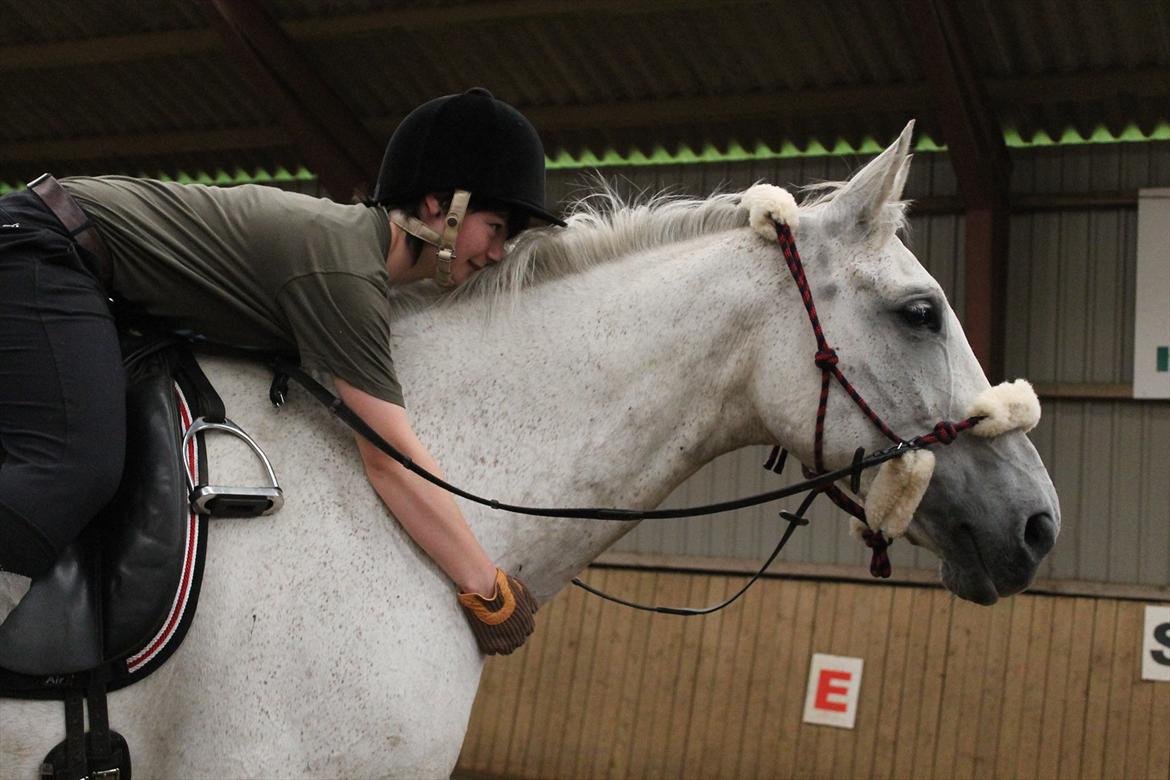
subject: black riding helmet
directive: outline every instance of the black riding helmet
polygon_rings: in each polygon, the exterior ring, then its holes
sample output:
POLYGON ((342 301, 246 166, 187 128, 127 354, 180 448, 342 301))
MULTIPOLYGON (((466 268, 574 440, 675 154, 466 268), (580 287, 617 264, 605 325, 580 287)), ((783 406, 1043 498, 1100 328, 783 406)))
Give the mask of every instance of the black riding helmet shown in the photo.
POLYGON ((428 193, 467 190, 477 199, 504 204, 536 218, 562 226, 564 222, 545 210, 545 161, 542 143, 534 127, 518 110, 492 96, 488 90, 477 87, 460 94, 436 98, 415 109, 401 122, 388 143, 372 200, 377 203, 394 205, 418 198, 428 193))

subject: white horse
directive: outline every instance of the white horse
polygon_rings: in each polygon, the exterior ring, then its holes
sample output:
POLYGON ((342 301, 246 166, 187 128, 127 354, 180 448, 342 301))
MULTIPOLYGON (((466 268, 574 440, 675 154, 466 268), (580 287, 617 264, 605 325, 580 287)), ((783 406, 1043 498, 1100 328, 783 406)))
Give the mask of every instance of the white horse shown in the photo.
MULTIPOLYGON (((599 214, 585 207, 566 228, 522 236, 509 263, 485 272, 468 288, 407 316, 397 325, 393 353, 416 429, 456 484, 484 495, 528 504, 653 507, 704 463, 742 446, 781 443, 810 465, 819 385, 811 328, 778 246, 751 229, 736 194, 699 201, 671 201, 599 214)), ((110 696, 111 724, 127 737, 139 777, 446 777, 456 764, 483 663, 446 579, 387 514, 364 477, 350 433, 295 388, 290 408, 270 409, 265 369, 229 360, 208 360, 207 367, 231 414, 267 448, 286 487, 286 507, 268 519, 212 521, 200 611, 179 652, 152 677, 110 696)), ((939 419, 959 419, 988 385, 940 288, 898 239, 911 127, 898 141, 853 178, 802 209, 796 235, 823 323, 847 375, 892 427, 906 436, 924 432, 939 419)), ((1018 431, 993 439, 964 438, 938 452, 935 477, 908 536, 941 556, 944 584, 959 596, 987 603, 1025 588, 1060 527, 1053 486, 1033 446, 1018 431)), ((522 576, 542 603, 631 527, 628 523, 522 518, 463 503, 474 532, 501 566, 522 576)), ((0 758, 4 777, 32 778, 44 753, 63 736, 61 704, 4 700, 0 702, 0 758)), ((828 405, 826 465, 845 466, 856 448, 889 445, 838 389, 828 405)), ((247 465, 242 452, 212 464, 218 482, 247 465)))

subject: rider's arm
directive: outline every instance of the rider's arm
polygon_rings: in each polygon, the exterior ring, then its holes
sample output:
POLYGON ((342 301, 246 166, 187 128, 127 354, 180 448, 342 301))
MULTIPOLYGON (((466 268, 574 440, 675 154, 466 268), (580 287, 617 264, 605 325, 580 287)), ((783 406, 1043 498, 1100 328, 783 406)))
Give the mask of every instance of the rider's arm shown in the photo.
MULTIPOLYGON (((355 435, 366 473, 373 487, 413 540, 420 545, 462 591, 487 595, 494 592, 496 579, 496 568, 472 533, 451 495, 407 470, 359 435, 355 435)), ((389 443, 420 466, 439 477, 444 475, 413 431, 405 409, 364 392, 338 378, 334 381, 342 401, 389 443)))

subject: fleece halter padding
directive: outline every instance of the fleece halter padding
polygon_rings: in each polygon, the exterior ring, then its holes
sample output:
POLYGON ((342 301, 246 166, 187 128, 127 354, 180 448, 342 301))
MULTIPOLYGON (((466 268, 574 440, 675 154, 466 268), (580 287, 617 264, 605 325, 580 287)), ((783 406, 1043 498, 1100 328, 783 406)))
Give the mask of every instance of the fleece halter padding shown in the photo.
MULTIPOLYGON (((933 452, 919 450, 882 464, 865 500, 866 521, 869 529, 880 531, 891 540, 904 534, 923 496, 931 478, 935 461, 933 452)), ((980 418, 970 430, 976 435, 989 438, 1016 431, 1027 432, 1035 428, 1042 416, 1039 401, 1030 383, 1022 378, 988 388, 973 402, 967 418, 980 418)))
MULTIPOLYGON (((930 482, 935 464, 935 455, 928 450, 917 450, 882 464, 865 498, 864 506, 867 528, 879 531, 889 540, 904 534, 930 482)), ((854 523, 859 527, 861 522, 854 517, 854 523)), ((855 533, 860 539, 859 529, 855 527, 855 533)))
POLYGON ((799 209, 793 196, 786 190, 778 186, 767 184, 756 184, 748 189, 741 195, 740 202, 741 207, 749 209, 750 225, 762 236, 770 242, 778 241, 777 224, 786 224, 794 232, 798 229, 799 209))
MULTIPOLYGON (((790 271, 802 297, 818 345, 814 361, 823 374, 815 428, 814 469, 803 468, 806 478, 825 473, 823 446, 825 419, 830 382, 835 379, 872 423, 893 443, 911 445, 903 456, 883 463, 861 506, 834 484, 822 489, 836 505, 854 517, 854 532, 874 551, 871 572, 876 576, 889 577, 890 565, 886 549, 893 538, 904 535, 933 475, 935 455, 920 447, 951 443, 963 430, 972 430, 980 436, 990 437, 1017 430, 1028 432, 1040 419, 1040 404, 1031 385, 1023 379, 989 388, 976 399, 967 418, 957 422, 941 421, 929 432, 908 442, 896 434, 868 405, 838 367, 839 360, 823 331, 793 235, 798 213, 794 199, 787 191, 773 185, 760 184, 746 190, 740 204, 749 210, 750 225, 766 240, 780 244, 790 271)), ((777 460, 775 450, 768 466, 777 460)))
POLYGON ((973 428, 972 432, 982 437, 992 437, 1017 430, 1027 433, 1035 428, 1041 417, 1041 410, 1038 398, 1031 384, 1026 379, 1017 379, 1012 382, 1005 382, 985 390, 972 405, 969 415, 984 418, 973 428))

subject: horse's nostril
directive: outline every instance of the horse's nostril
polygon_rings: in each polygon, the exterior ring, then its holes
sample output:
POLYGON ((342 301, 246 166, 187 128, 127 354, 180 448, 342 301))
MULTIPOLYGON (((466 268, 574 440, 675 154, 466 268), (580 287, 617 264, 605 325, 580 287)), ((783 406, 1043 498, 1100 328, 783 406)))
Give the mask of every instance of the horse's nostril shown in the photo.
POLYGON ((1057 534, 1056 524, 1048 513, 1038 513, 1029 517, 1025 524, 1024 533, 1024 540, 1027 547, 1037 559, 1045 556, 1053 547, 1057 534))

